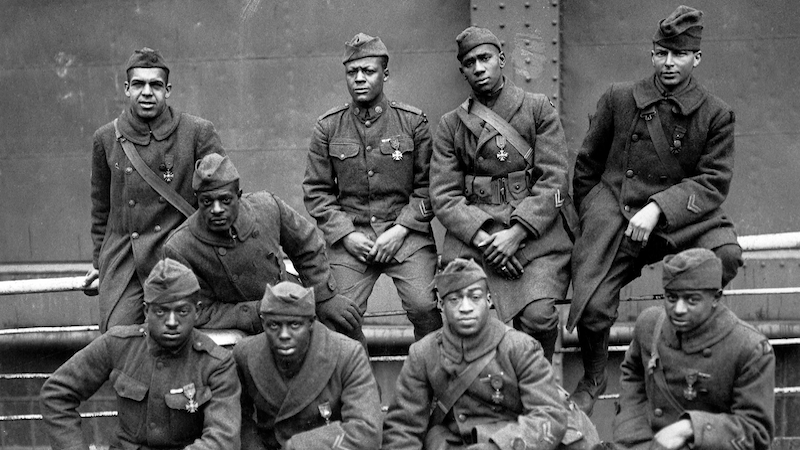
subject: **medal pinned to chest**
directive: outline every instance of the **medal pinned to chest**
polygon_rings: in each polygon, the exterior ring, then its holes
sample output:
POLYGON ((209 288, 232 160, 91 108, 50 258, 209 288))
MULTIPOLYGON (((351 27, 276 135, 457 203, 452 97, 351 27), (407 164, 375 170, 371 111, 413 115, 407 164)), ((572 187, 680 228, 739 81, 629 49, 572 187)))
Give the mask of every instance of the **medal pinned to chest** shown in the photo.
POLYGON ((389 141, 390 145, 393 150, 391 156, 394 161, 401 161, 403 158, 403 153, 399 150, 400 146, 399 138, 395 137, 391 137, 389 141))
POLYGON ((196 388, 193 382, 180 388, 176 389, 170 389, 170 394, 182 394, 186 397, 188 401, 185 406, 186 410, 190 413, 196 413, 199 408, 199 404, 195 401, 196 392, 196 388))
POLYGON ((505 162, 508 158, 509 154, 505 150, 507 142, 504 136, 498 134, 495 138, 495 142, 499 150, 496 154, 497 159, 501 162, 505 162))
POLYGON ((489 374, 487 378, 488 378, 488 382, 492 389, 494 389, 494 392, 491 397, 493 403, 498 404, 502 403, 504 399, 504 394, 502 393, 502 389, 504 385, 503 374, 502 370, 499 374, 489 374))
POLYGON ((326 401, 318 405, 318 410, 321 417, 326 421, 326 425, 330 425, 330 418, 332 414, 331 405, 330 407, 330 402, 326 401))
POLYGON ((163 172, 162 177, 166 183, 170 183, 174 179, 174 174, 172 170, 174 166, 174 155, 166 155, 163 163, 158 168, 163 172))
POLYGON ((710 379, 711 375, 701 372, 697 371, 693 371, 685 376, 687 387, 683 391, 683 395, 686 400, 691 401, 695 400, 697 398, 698 392, 695 388, 695 384, 697 383, 699 379, 710 379))

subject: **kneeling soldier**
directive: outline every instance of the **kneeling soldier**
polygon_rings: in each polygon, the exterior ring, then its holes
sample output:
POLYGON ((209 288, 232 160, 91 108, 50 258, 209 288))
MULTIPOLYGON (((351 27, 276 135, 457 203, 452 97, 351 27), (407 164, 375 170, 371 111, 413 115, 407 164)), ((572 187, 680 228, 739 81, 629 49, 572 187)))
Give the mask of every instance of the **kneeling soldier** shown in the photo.
POLYGON ((485 273, 476 262, 457 258, 435 277, 434 283, 439 295, 439 305, 444 313, 444 328, 412 345, 397 382, 396 395, 385 422, 383 449, 427 449, 444 450, 467 449, 589 449, 599 441, 596 430, 587 417, 567 399, 567 393, 556 384, 551 367, 544 357, 541 345, 530 336, 512 329, 490 315, 491 299, 485 273))

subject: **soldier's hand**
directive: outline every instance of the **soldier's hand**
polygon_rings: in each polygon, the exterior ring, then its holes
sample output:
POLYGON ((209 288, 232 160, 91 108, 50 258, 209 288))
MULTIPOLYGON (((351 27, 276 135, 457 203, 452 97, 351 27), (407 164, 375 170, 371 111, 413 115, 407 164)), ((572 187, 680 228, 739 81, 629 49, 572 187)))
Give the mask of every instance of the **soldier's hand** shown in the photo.
POLYGON ((650 449, 655 450, 678 450, 684 448, 688 442, 693 436, 693 429, 690 419, 682 419, 677 422, 671 424, 661 429, 654 437, 650 449))
POLYGON ((99 270, 94 267, 88 271, 85 277, 83 285, 84 289, 84 293, 89 296, 94 296, 98 295, 98 290, 90 287, 94 281, 99 278, 99 270))
POLYGON ((336 294, 330 299, 316 304, 316 313, 320 322, 332 329, 344 333, 349 333, 359 327, 362 321, 362 316, 356 304, 350 299, 340 294, 336 294))
POLYGON ((650 202, 632 217, 625 232, 625 236, 627 236, 634 241, 646 244, 652 231, 656 226, 661 216, 661 209, 656 202, 650 202))
POLYGON ((527 232, 521 224, 514 224, 511 228, 505 229, 492 234, 492 239, 479 243, 479 247, 483 249, 484 260, 493 268, 501 270, 508 262, 509 258, 513 256, 518 250, 521 244, 527 236, 527 232))
POLYGON ((383 233, 376 239, 371 251, 369 253, 369 257, 374 261, 380 263, 387 263, 393 258, 402 245, 410 230, 402 225, 396 224, 383 233))
POLYGON ((374 246, 374 242, 364 234, 360 232, 352 232, 342 239, 344 247, 350 254, 363 263, 368 263, 371 259, 370 252, 374 246))

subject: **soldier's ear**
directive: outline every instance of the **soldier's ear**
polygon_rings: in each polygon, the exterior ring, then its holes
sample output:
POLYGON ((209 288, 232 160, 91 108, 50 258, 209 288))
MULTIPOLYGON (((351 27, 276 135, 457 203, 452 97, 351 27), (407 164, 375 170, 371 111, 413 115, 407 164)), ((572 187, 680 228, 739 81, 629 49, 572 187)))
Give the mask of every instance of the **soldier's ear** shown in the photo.
POLYGON ((493 302, 491 298, 491 292, 487 293, 486 298, 488 302, 490 307, 494 306, 493 305, 493 302))
POLYGON ((384 68, 383 71, 384 76, 383 79, 384 82, 388 80, 389 76, 389 70, 388 68, 384 68))
POLYGON ((700 64, 702 56, 702 52, 699 50, 695 52, 694 55, 693 67, 697 67, 700 64))
POLYGON ((498 55, 499 63, 499 65, 501 69, 504 68, 505 64, 505 56, 503 51, 500 51, 498 55))

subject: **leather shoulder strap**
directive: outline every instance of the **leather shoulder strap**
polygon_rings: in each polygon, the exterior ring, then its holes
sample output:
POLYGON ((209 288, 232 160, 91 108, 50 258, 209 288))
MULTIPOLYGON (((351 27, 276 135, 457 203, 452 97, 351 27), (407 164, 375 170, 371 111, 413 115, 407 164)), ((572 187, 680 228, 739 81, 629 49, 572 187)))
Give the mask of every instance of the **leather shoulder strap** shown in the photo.
POLYGON ((666 316, 666 312, 662 309, 657 320, 652 338, 651 349, 651 358, 648 365, 648 370, 652 373, 656 386, 674 409, 681 412, 685 410, 683 407, 672 394, 667 383, 663 370, 663 366, 660 361, 660 357, 658 349, 658 343, 666 316))
MULTIPOLYGON (((502 135, 509 141, 525 160, 529 167, 533 166, 533 150, 528 142, 505 120, 489 108, 477 101, 471 102, 471 110, 470 112, 491 125, 502 135)), ((466 106, 462 103, 462 107, 466 106)))
POLYGON ((118 125, 118 118, 113 121, 116 137, 133 166, 146 182, 173 206, 185 216, 190 217, 196 209, 182 197, 160 177, 154 173, 141 157, 131 142, 121 135, 118 125))
POLYGON ((686 174, 684 170, 670 150, 670 146, 664 133, 660 118, 656 107, 652 105, 641 112, 640 116, 645 120, 650 136, 659 159, 668 171, 675 174, 679 174, 681 178, 685 178, 686 174))

